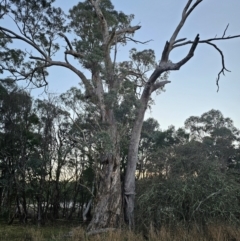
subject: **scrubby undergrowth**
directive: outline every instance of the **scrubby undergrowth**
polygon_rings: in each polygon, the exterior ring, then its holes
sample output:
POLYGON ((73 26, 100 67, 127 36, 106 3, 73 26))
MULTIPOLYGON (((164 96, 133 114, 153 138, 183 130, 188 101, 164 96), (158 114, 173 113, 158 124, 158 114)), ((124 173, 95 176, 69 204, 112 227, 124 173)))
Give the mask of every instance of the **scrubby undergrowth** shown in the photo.
POLYGON ((0 241, 16 241, 60 241, 64 240, 75 241, 124 241, 143 241, 147 240, 154 241, 208 241, 236 241, 240 240, 240 228, 235 227, 231 226, 221 225, 212 225, 205 228, 201 230, 196 226, 189 230, 179 226, 171 229, 164 227, 157 231, 150 227, 147 232, 143 233, 136 233, 122 229, 101 234, 94 235, 88 236, 84 228, 80 227, 72 227, 68 225, 63 225, 57 224, 53 226, 48 226, 39 228, 30 225, 25 227, 18 225, 10 225, 12 226, 4 225, 0 225, 0 241), (70 232, 71 236, 68 235, 70 232))

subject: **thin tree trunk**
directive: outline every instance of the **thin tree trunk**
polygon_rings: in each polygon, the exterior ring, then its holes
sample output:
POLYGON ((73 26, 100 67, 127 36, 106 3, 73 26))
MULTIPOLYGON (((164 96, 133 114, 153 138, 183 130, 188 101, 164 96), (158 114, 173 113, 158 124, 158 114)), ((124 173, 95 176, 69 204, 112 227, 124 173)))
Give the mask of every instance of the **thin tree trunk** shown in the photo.
MULTIPOLYGON (((55 171, 57 172, 55 184, 55 187, 53 199, 53 215, 54 219, 58 219, 59 217, 59 211, 60 201, 59 203, 60 197, 60 193, 59 182, 60 170, 55 171)), ((59 170, 59 167, 58 168, 59 170)))
POLYGON ((87 215, 90 211, 91 209, 92 201, 92 197, 88 202, 86 206, 85 210, 83 210, 82 215, 83 222, 86 222, 88 220, 87 215))
POLYGON ((76 207, 76 201, 78 194, 78 189, 79 185, 78 184, 79 180, 76 180, 76 182, 74 190, 74 195, 72 201, 72 207, 69 214, 67 218, 69 220, 71 219, 74 212, 75 212, 76 208, 75 205, 76 207))
POLYGON ((42 212, 43 214, 42 209, 42 201, 40 195, 36 197, 37 199, 38 210, 37 213, 37 223, 38 227, 41 227, 43 222, 42 217, 42 212))
MULTIPOLYGON (((26 201, 25 192, 24 193, 23 191, 22 198, 22 210, 23 208, 22 213, 22 221, 25 225, 27 222, 28 213, 27 210, 27 205, 26 201)), ((23 190, 25 191, 25 189, 23 190)))
POLYGON ((130 229, 134 228, 135 223, 134 222, 134 218, 135 196, 135 179, 136 167, 138 160, 138 151, 141 132, 144 118, 145 112, 147 108, 147 104, 149 99, 149 92, 146 93, 146 94, 142 96, 141 101, 141 105, 138 112, 132 131, 129 147, 128 152, 128 157, 125 177, 124 184, 124 213, 125 221, 128 225, 130 229))

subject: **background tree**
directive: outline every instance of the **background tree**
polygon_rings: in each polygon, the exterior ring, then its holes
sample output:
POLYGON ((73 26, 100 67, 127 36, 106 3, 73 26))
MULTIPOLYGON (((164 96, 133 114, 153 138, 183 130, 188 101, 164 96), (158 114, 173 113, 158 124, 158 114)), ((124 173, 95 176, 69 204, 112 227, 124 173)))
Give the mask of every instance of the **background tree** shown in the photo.
POLYGON ((239 144, 240 131, 233 125, 233 121, 229 118, 225 118, 221 112, 217 110, 211 110, 202 114, 200 117, 194 116, 189 117, 185 122, 186 129, 190 130, 190 135, 191 139, 203 142, 209 149, 209 156, 216 157, 218 158, 224 168, 236 157, 237 147, 239 144))
MULTIPOLYGON (((224 118, 220 111, 215 110, 211 110, 198 117, 191 117, 187 119, 185 123, 190 132, 190 138, 183 142, 172 142, 165 150, 165 155, 161 154, 164 150, 161 146, 155 145, 155 149, 152 154, 156 157, 153 167, 157 167, 157 171, 143 179, 138 180, 137 219, 140 228, 147 227, 152 223, 158 229, 162 226, 167 226, 174 227, 181 224, 188 228, 195 225, 200 229, 212 223, 235 224, 239 222, 239 192, 238 145, 237 139, 239 134, 237 129, 230 118, 224 118), (213 142, 214 133, 218 133, 217 128, 223 128, 223 125, 229 131, 227 135, 217 135, 217 139, 213 142), (204 129, 209 131, 209 133, 197 131, 197 139, 195 138, 196 128, 204 129), (217 145, 218 142, 225 141, 228 139, 229 144, 225 146, 217 145), (199 132, 203 138, 199 139, 199 132), (232 133, 229 129, 234 130, 232 133)), ((172 140, 179 140, 179 138, 175 138, 172 134, 172 140)), ((159 142, 156 138, 154 144, 159 142)))
POLYGON ((35 127, 38 123, 38 117, 33 113, 32 104, 32 99, 28 93, 18 88, 11 79, 1 80, 1 115, 0 119, 1 127, 1 136, 0 140, 1 152, 0 152, 4 177, 6 182, 3 189, 7 192, 3 194, 4 198, 4 205, 8 204, 6 209, 10 216, 10 222, 12 222, 15 212, 11 213, 11 206, 13 202, 15 202, 21 221, 25 223, 27 219, 26 197, 27 191, 26 178, 27 164, 33 150, 36 145, 34 130, 35 127), (22 209, 19 208, 21 203, 22 209))

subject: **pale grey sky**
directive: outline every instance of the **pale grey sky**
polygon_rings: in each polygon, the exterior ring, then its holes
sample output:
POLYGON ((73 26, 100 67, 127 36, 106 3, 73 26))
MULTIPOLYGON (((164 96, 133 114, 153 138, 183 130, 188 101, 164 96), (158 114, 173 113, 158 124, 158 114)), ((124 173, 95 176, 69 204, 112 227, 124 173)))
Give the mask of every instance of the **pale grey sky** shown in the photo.
MULTIPOLYGON (((199 44, 192 59, 178 71, 171 73, 169 79, 173 82, 166 86, 166 92, 154 97, 155 104, 152 108, 152 111, 147 113, 146 117, 152 117, 158 120, 162 129, 166 129, 171 124, 177 127, 183 126, 186 119, 192 115, 200 115, 213 108, 221 111, 225 117, 229 117, 233 120, 236 127, 240 128, 240 38, 231 40, 219 41, 215 43, 222 49, 224 54, 226 67, 232 72, 226 72, 226 76, 221 76, 220 83, 220 89, 217 94, 216 77, 221 68, 221 59, 219 53, 213 48, 205 44, 199 44)), ((188 0, 112 0, 116 9, 128 14, 133 13, 135 16, 134 23, 143 26, 135 35, 134 38, 141 41, 154 40, 145 45, 132 45, 126 48, 121 47, 118 52, 118 59, 121 60, 128 58, 128 51, 130 47, 135 47, 139 50, 147 48, 154 49, 158 60, 159 60, 165 43, 170 37, 180 19, 183 7, 188 0)), ((201 40, 218 36, 222 36, 224 30, 229 22, 229 27, 226 35, 235 35, 240 34, 240 0, 204 0, 190 16, 180 34, 179 37, 186 37, 192 41, 199 32, 201 40)), ((49 79, 49 91, 57 93, 64 92, 72 86, 77 86, 79 79, 70 71, 55 67, 51 69, 49 79)), ((175 50, 170 57, 173 62, 176 62, 185 56, 190 46, 175 50)), ((77 4, 79 0, 56 0, 55 4, 59 6, 67 12, 69 8, 77 4)))
MULTIPOLYGON (((234 122, 235 126, 240 127, 240 39, 235 39, 216 43, 222 50, 225 56, 226 66, 231 72, 226 74, 226 76, 221 76, 219 92, 217 94, 216 77, 221 67, 221 59, 218 52, 208 45, 199 45, 193 58, 184 66, 178 71, 170 73, 170 79, 173 83, 166 85, 166 92, 154 98, 156 104, 152 107, 152 112, 146 115, 156 118, 159 122, 161 127, 165 130, 171 123, 177 127, 183 126, 185 119, 192 115, 199 115, 213 108, 221 111, 225 117, 230 117, 234 122)), ((159 60, 165 41, 169 39, 177 24, 180 19, 183 8, 187 1, 185 0, 134 0, 126 0, 118 1, 113 1, 116 8, 128 13, 135 13, 135 23, 140 23, 142 27, 135 36, 138 39, 144 40, 153 39, 147 46, 138 46, 154 49, 159 60)), ((225 27, 229 23, 227 35, 233 35, 240 34, 240 0, 204 0, 190 16, 180 34, 179 37, 186 37, 192 40, 199 33, 201 39, 211 38, 215 36, 222 36, 225 27)), ((177 61, 186 55, 188 47, 176 50, 170 57, 173 62, 177 61)))

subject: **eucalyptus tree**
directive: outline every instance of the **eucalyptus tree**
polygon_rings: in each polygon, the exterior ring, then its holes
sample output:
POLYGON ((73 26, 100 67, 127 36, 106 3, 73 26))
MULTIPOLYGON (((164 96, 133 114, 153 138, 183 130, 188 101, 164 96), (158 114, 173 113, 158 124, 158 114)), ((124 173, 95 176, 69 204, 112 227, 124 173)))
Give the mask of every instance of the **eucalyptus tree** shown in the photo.
POLYGON ((229 117, 225 118, 222 113, 218 110, 213 109, 199 116, 192 116, 188 118, 185 122, 185 128, 190 131, 190 139, 195 140, 202 142, 205 146, 209 153, 209 157, 214 157, 218 158, 220 164, 225 167, 237 158, 238 154, 237 153, 237 147, 239 146, 240 136, 240 131, 234 125, 233 121, 229 117))
POLYGON ((238 222, 239 198, 239 183, 238 179, 239 173, 239 130, 233 125, 233 121, 229 118, 225 118, 221 112, 217 110, 211 110, 199 116, 191 116, 185 122, 186 129, 180 129, 175 131, 174 126, 163 132, 155 131, 155 135, 148 130, 146 135, 145 121, 143 125, 143 135, 146 139, 147 134, 151 133, 149 140, 154 142, 146 146, 150 146, 149 164, 148 168, 152 172, 151 178, 144 178, 139 180, 138 192, 139 196, 137 204, 137 220, 147 228, 152 221, 158 227, 165 224, 176 226, 176 224, 182 223, 190 227, 193 223, 201 228, 208 223, 219 221, 225 223, 238 222))
POLYGON ((174 126, 170 125, 167 130, 161 130, 157 121, 152 118, 149 118, 143 122, 143 125, 139 145, 139 149, 137 171, 137 179, 145 178, 151 176, 155 176, 162 175, 166 178, 168 178, 168 174, 170 169, 171 169, 169 161, 175 153, 176 147, 183 145, 189 142, 189 134, 185 129, 181 128, 176 130, 174 126))
POLYGON ((92 220, 89 226, 89 230, 117 226, 122 212, 122 196, 120 176, 120 143, 122 126, 118 114, 125 113, 120 111, 122 107, 129 111, 133 111, 134 116, 131 127, 131 135, 129 144, 123 194, 125 218, 130 227, 134 226, 135 173, 138 156, 138 148, 144 116, 152 94, 171 82, 165 78, 169 71, 178 70, 192 58, 199 43, 205 43, 213 47, 221 54, 222 66, 218 75, 217 84, 221 75, 226 70, 223 53, 213 42, 233 38, 240 37, 239 35, 229 37, 225 36, 226 29, 222 37, 201 40, 198 33, 193 41, 185 38, 178 39, 178 35, 191 13, 204 0, 187 0, 179 22, 171 37, 165 44, 160 61, 156 62, 154 50, 146 50, 138 52, 135 48, 130 51, 130 60, 119 63, 116 62, 117 50, 119 45, 125 45, 129 41, 139 42, 132 37, 135 32, 141 28, 137 25, 132 27, 133 15, 127 15, 115 10, 110 0, 87 0, 79 3, 70 10, 68 18, 60 8, 55 8, 52 4, 55 0, 44 0, 40 1, 28 0, 6 0, 1 2, 1 19, 11 19, 16 24, 16 28, 7 28, 4 21, 0 27, 1 61, 0 68, 2 72, 10 72, 16 80, 28 80, 39 87, 47 85, 47 69, 53 66, 57 66, 68 69, 78 76, 85 92, 85 97, 95 105, 101 123, 105 128, 106 138, 103 158, 98 160, 101 165, 101 181, 99 187, 99 192, 92 220), (172 50, 190 44, 190 49, 184 58, 177 62, 170 61, 169 57, 172 50), (16 41, 21 41, 31 49, 27 51, 13 48, 11 43, 16 41), (59 37, 65 42, 64 59, 56 59, 55 54, 63 44, 59 37), (67 32, 71 30, 75 36, 72 42, 67 32), (88 70, 91 75, 90 79, 85 75, 83 69, 88 70), (72 61, 74 57, 82 68, 72 61), (129 104, 123 106, 123 102, 129 104))
POLYGON ((38 220, 39 226, 44 220, 44 216, 47 212, 51 204, 52 207, 52 213, 54 218, 59 218, 60 196, 61 192, 60 187, 60 181, 63 176, 63 172, 62 170, 67 164, 71 156, 71 152, 73 149, 71 142, 66 135, 69 131, 71 127, 71 124, 68 117, 69 113, 62 109, 56 98, 52 96, 49 96, 48 100, 43 100, 37 99, 35 102, 35 112, 39 119, 39 123, 36 129, 36 131, 39 136, 39 145, 31 159, 31 172, 35 174, 34 177, 30 177, 30 183, 33 187, 38 206, 38 220), (43 203, 46 203, 43 211, 43 203))
POLYGON ((36 145, 34 129, 38 123, 38 118, 33 112, 33 102, 31 96, 26 91, 22 90, 16 86, 13 81, 8 79, 1 82, 0 85, 1 92, 0 99, 0 158, 5 179, 5 183, 4 187, 6 196, 4 198, 7 205, 7 209, 5 206, 5 210, 10 209, 14 202, 19 210, 19 212, 21 221, 26 222, 27 218, 26 198, 27 186, 26 184, 27 176, 28 161, 36 145), (20 202, 22 206, 22 210, 20 210, 20 202))

